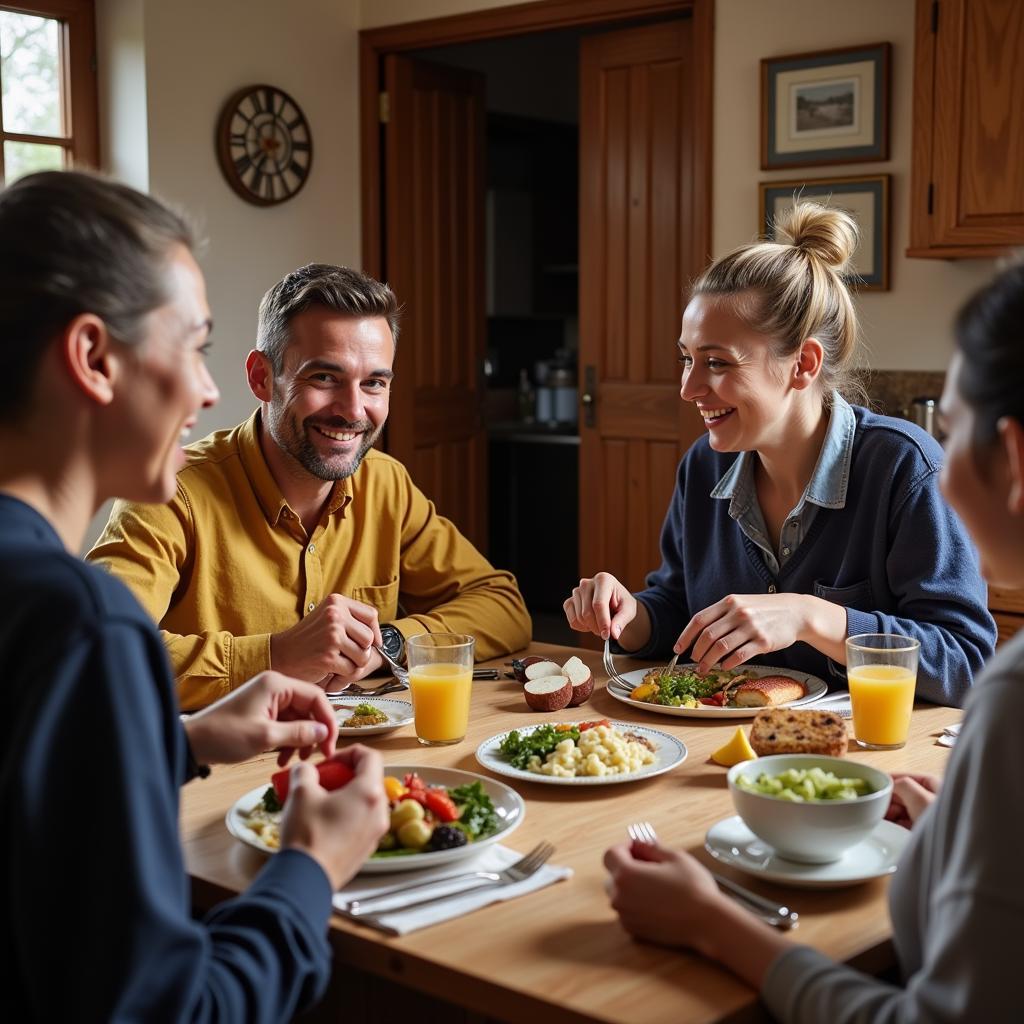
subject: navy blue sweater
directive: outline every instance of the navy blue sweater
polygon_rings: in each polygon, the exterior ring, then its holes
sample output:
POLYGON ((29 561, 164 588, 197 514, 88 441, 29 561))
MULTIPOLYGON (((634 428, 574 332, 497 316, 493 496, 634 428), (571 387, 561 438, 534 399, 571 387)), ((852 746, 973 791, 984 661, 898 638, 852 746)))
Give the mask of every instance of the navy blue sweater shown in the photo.
POLYGON ((29 506, 0 494, 0 669, 5 707, 0 726, 0 877, 3 887, 0 956, 8 971, 4 1002, 10 1020, 197 1021, 286 1021, 323 991, 331 966, 326 934, 331 894, 323 868, 302 852, 286 851, 273 857, 246 893, 214 909, 203 923, 191 919, 189 886, 178 834, 178 787, 186 781, 190 757, 162 639, 139 605, 119 580, 68 555, 50 525, 29 506))
MULTIPOLYGON (((894 633, 916 637, 921 642, 917 695, 937 703, 960 707, 975 675, 994 650, 996 627, 987 607, 987 594, 975 551, 961 523, 942 498, 937 485, 943 451, 934 439, 912 424, 854 407, 857 423, 845 507, 837 509, 818 508, 804 540, 776 577, 768 568, 760 552, 728 514, 728 502, 708 497, 737 455, 712 451, 706 436, 693 445, 679 465, 675 490, 661 535, 662 566, 647 578, 647 589, 637 594, 650 614, 653 636, 637 657, 664 657, 693 615, 730 594, 785 593, 812 594, 847 608, 848 634, 894 633)), ((845 683, 845 669, 808 645, 799 642, 788 649, 757 657, 751 661, 813 673, 834 686, 845 683)))

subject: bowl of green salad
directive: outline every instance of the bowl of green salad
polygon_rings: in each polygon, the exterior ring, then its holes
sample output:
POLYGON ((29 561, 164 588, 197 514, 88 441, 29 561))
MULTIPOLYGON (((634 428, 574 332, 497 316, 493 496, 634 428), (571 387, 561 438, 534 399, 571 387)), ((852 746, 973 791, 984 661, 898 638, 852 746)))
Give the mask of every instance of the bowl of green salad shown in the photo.
POLYGON ((846 850, 865 839, 882 819, 889 805, 893 781, 888 774, 869 765, 841 758, 807 754, 765 756, 735 765, 728 772, 728 784, 736 811, 750 830, 784 858, 805 863, 828 863, 840 859, 846 850))

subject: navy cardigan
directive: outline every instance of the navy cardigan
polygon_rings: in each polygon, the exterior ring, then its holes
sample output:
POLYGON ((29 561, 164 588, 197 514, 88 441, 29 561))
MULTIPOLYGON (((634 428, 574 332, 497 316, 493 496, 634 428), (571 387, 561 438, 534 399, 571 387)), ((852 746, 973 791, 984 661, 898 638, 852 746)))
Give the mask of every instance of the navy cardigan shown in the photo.
MULTIPOLYGON (((651 640, 637 657, 665 657, 693 615, 728 595, 778 592, 812 594, 847 608, 848 635, 891 632, 916 637, 921 643, 917 692, 922 699, 960 707, 975 675, 994 651, 996 626, 987 608, 987 591, 973 546, 958 518, 944 501, 937 485, 943 450, 932 437, 911 423, 853 407, 857 422, 845 507, 818 508, 804 540, 777 576, 770 571, 758 549, 728 514, 729 502, 708 496, 737 455, 712 451, 706 435, 692 446, 679 465, 676 486, 661 535, 662 566, 647 578, 647 588, 635 596, 644 603, 652 622, 651 640)), ((820 676, 834 688, 845 684, 845 669, 808 645, 799 642, 788 649, 753 658, 751 662, 790 668, 820 676)))

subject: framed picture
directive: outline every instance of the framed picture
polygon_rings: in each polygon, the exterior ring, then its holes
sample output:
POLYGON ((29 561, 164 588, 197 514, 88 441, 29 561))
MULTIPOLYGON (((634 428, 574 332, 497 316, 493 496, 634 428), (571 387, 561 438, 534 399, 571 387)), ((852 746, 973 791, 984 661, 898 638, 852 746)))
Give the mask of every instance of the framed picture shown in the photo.
POLYGON ((761 60, 762 101, 761 132, 761 168, 766 170, 820 164, 883 161, 889 157, 889 92, 891 44, 877 44, 761 60))
POLYGON ((884 291, 889 289, 889 175, 760 183, 760 231, 769 239, 775 240, 775 225, 793 204, 796 198, 812 199, 824 205, 844 210, 852 215, 860 227, 860 243, 854 255, 846 278, 849 284, 860 289, 884 291))

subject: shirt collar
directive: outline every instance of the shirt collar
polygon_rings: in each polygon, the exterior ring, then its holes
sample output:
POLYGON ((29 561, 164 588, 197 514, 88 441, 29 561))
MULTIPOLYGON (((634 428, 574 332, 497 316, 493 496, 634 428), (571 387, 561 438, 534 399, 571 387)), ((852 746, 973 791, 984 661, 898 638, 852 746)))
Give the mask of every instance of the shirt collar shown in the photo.
MULTIPOLYGON (((283 515, 294 516, 269 468, 260 445, 261 413, 258 408, 251 417, 241 425, 238 435, 238 450, 243 467, 268 523, 275 527, 283 515)), ((348 504, 352 495, 350 477, 335 482, 326 510, 326 515, 332 515, 348 504)))
POLYGON ((828 429, 814 471, 805 491, 805 499, 825 508, 841 508, 845 506, 850 467, 853 453, 856 418, 851 407, 838 392, 833 391, 832 406, 828 429))
MULTIPOLYGON (((828 427, 812 476, 804 492, 804 499, 825 508, 841 508, 845 506, 856 424, 856 419, 852 409, 839 393, 834 391, 828 427)), ((730 499, 729 515, 734 518, 743 515, 749 507, 754 493, 754 452, 742 451, 711 492, 711 498, 730 499)))

